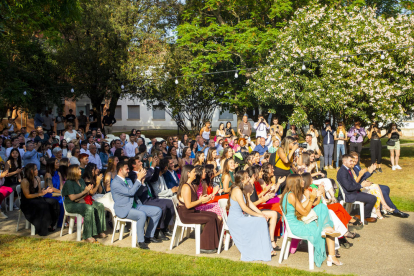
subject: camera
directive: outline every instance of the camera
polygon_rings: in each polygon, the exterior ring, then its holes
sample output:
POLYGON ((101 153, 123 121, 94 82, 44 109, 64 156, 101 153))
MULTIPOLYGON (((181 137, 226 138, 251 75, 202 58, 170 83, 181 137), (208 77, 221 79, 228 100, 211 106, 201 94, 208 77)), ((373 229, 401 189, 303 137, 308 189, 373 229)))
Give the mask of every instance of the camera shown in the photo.
POLYGON ((278 129, 279 129, 279 126, 275 127, 278 129))
POLYGON ((360 134, 358 132, 357 135, 356 134, 355 138, 357 141, 360 136, 360 134))
POLYGON ((305 143, 299 143, 299 147, 304 149, 308 149, 307 148, 308 145, 305 143))

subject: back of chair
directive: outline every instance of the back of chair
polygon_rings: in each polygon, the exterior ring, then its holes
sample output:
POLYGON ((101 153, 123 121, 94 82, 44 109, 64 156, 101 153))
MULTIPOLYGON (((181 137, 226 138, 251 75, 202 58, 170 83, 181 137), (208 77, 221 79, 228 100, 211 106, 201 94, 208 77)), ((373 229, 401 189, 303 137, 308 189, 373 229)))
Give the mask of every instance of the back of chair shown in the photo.
POLYGON ((182 223, 180 219, 179 215, 177 211, 177 205, 179 204, 178 199, 176 195, 175 195, 170 199, 172 199, 174 208, 177 221, 182 224, 182 223))
POLYGON ((16 187, 16 191, 18 195, 18 198, 20 204, 21 202, 21 185, 17 185, 16 187))
POLYGON ((346 200, 344 191, 342 186, 340 182, 338 180, 338 185, 342 195, 342 197, 345 203, 348 202, 346 200))
POLYGON ((227 209, 226 211, 227 204, 229 199, 219 199, 218 202, 219 205, 221 210, 223 221, 227 226, 227 209))

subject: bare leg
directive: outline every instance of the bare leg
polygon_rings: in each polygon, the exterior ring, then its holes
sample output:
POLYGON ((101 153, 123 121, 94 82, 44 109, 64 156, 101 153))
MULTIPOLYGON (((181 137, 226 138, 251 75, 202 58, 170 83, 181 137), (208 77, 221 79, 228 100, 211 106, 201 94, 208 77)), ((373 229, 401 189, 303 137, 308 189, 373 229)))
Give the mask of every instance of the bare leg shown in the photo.
POLYGON ((394 167, 394 162, 395 164, 394 159, 394 151, 392 148, 390 151, 390 158, 392 166, 394 167))
POLYGON ((399 159, 400 155, 400 151, 401 150, 397 149, 395 151, 395 164, 397 167, 399 159))
POLYGON ((391 212, 395 210, 392 209, 387 205, 383 195, 382 191, 379 186, 378 184, 372 184, 371 186, 377 190, 378 191, 379 191, 380 196, 380 200, 383 207, 383 209, 391 211, 391 212))
POLYGON ((339 264, 339 260, 336 258, 335 253, 335 238, 326 236, 326 241, 328 252, 328 253, 332 259, 333 263, 338 264, 339 264))
POLYGON ((269 221, 269 231, 270 237, 272 241, 272 245, 275 249, 276 245, 276 244, 274 236, 275 229, 277 221, 277 212, 275 211, 262 211, 266 216, 270 218, 269 221))

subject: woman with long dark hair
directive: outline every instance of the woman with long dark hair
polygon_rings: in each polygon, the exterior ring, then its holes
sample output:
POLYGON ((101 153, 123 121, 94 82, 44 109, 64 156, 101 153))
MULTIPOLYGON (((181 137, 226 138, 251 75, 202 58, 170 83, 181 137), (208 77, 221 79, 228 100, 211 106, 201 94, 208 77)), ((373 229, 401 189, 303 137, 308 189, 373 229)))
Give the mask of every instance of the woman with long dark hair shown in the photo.
MULTIPOLYGON (((9 157, 5 165, 5 169, 6 175, 5 179, 4 186, 12 188, 15 196, 14 198, 16 202, 17 197, 16 188, 18 184, 20 184, 22 176, 22 163, 20 153, 18 149, 14 148, 13 148, 10 153, 9 157)), ((17 210, 19 209, 14 202, 14 209, 17 210)))
POLYGON ((46 189, 41 189, 41 182, 38 176, 38 169, 36 165, 32 163, 26 165, 24 173, 25 177, 21 183, 22 192, 21 199, 21 209, 26 219, 35 226, 35 233, 41 236, 46 236, 48 232, 54 231, 54 226, 59 218, 59 204, 57 200, 53 198, 49 198, 43 197, 47 194, 50 194, 54 191, 49 187, 46 189))
POLYGON ((93 185, 86 186, 85 181, 81 178, 82 172, 78 165, 72 165, 69 167, 68 178, 62 190, 62 194, 65 198, 65 207, 68 212, 82 215, 84 218, 84 227, 82 235, 83 239, 87 242, 97 242, 93 236, 98 236, 98 238, 104 238, 107 236, 104 232, 106 229, 105 210, 104 205, 98 202, 92 202, 91 204, 87 204, 85 200, 86 195, 90 195, 93 185))
POLYGON ((274 251, 269 234, 267 221, 270 219, 266 214, 260 211, 250 200, 248 195, 253 192, 253 187, 249 182, 249 176, 246 171, 240 170, 235 174, 235 182, 232 186, 229 194, 230 198, 228 202, 227 208, 229 212, 227 223, 233 239, 238 249, 241 253, 241 261, 270 261, 272 256, 276 256, 276 251, 274 251))
POLYGON ((177 198, 179 202, 177 209, 180 219, 183 223, 190 224, 205 224, 204 228, 200 236, 200 243, 201 253, 207 254, 216 252, 219 244, 219 237, 222 225, 216 214, 211 212, 201 211, 196 211, 195 207, 211 200, 212 196, 204 195, 199 198, 197 197, 196 186, 192 184, 196 177, 196 171, 193 165, 185 165, 182 170, 182 172, 179 187, 177 193, 177 198))
POLYGON ((233 136, 237 136, 236 135, 233 129, 232 130, 232 126, 230 121, 229 120, 226 124, 225 131, 225 138, 229 138, 233 136))
POLYGON ((222 123, 220 123, 218 129, 216 131, 216 137, 223 137, 227 136, 225 134, 224 124, 222 123))
POLYGON ((101 158, 102 165, 102 169, 105 170, 107 169, 108 165, 108 158, 112 156, 112 152, 110 151, 110 147, 108 143, 106 142, 102 142, 99 154, 100 160, 101 158))
POLYGON ((193 159, 191 157, 192 152, 190 147, 184 147, 183 151, 182 152, 182 157, 180 163, 180 168, 183 169, 181 168, 185 165, 192 165, 193 163, 193 159))
POLYGON ((68 158, 62 158, 62 159, 59 163, 59 170, 58 170, 61 176, 62 184, 63 186, 67 178, 68 168, 70 164, 70 162, 68 158))
POLYGON ((220 184, 222 189, 223 189, 223 192, 226 193, 230 192, 231 187, 234 183, 235 179, 234 180, 235 166, 235 161, 232 159, 226 159, 223 166, 221 182, 220 184))
POLYGON ((193 160, 195 157, 196 152, 197 154, 198 149, 198 145, 196 140, 192 140, 190 145, 191 151, 191 156, 190 156, 193 160))
POLYGON ((200 151, 196 153, 193 164, 195 166, 199 165, 203 165, 205 160, 205 157, 204 152, 200 151))
POLYGON ((67 141, 64 139, 62 139, 60 143, 60 144, 59 148, 60 147, 62 151, 62 157, 65 157, 66 159, 67 155, 68 151, 69 153, 68 145, 67 141))

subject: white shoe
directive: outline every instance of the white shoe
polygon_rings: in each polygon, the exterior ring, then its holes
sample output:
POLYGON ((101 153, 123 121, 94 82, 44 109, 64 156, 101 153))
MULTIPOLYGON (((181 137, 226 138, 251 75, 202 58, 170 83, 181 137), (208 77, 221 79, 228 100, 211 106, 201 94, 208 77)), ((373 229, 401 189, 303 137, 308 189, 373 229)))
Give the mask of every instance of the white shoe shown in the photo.
POLYGON ((402 170, 402 168, 398 165, 394 166, 397 168, 395 169, 402 170))
POLYGON ((7 219, 8 217, 8 216, 4 214, 4 213, 0 211, 0 219, 7 219))
POLYGON ((16 206, 18 205, 14 204, 13 207, 14 210, 19 210, 20 208, 16 206))
POLYGON ((392 169, 393 171, 396 170, 396 166, 392 166, 392 169))

